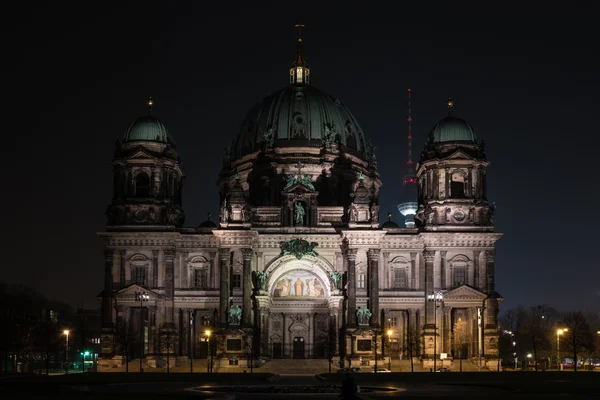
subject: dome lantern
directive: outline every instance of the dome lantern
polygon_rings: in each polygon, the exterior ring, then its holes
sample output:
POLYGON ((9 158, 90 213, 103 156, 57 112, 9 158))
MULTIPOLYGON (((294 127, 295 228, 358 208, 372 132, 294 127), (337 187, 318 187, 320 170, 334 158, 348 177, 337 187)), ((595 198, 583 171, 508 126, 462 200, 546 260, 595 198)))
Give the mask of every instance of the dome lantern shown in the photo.
POLYGON ((310 80, 310 69, 303 56, 303 41, 301 36, 304 25, 302 24, 295 24, 298 33, 297 42, 297 52, 295 61, 292 64, 290 68, 290 84, 294 85, 305 84, 309 84, 310 80))

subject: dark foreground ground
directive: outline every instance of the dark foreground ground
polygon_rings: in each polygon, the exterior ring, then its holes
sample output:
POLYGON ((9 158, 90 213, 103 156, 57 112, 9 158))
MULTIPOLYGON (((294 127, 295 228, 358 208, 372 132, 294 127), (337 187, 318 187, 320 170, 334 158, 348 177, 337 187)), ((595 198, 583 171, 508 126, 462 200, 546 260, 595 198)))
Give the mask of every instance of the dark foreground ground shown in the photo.
MULTIPOLYGON (((342 386, 350 387, 354 384, 360 386, 361 392, 356 398, 371 399, 400 398, 440 398, 444 397, 467 398, 588 398, 600 398, 600 373, 588 372, 516 372, 512 373, 428 373, 354 374, 351 378, 344 374, 327 374, 315 376, 283 376, 268 374, 215 374, 113 373, 99 374, 93 373, 62 376, 0 375, 0 399, 20 398, 71 399, 119 399, 143 398, 149 400, 157 398, 192 397, 202 399, 267 399, 272 398, 301 399, 332 399, 342 397, 342 386)), ((353 398, 347 395, 343 398, 353 398)))

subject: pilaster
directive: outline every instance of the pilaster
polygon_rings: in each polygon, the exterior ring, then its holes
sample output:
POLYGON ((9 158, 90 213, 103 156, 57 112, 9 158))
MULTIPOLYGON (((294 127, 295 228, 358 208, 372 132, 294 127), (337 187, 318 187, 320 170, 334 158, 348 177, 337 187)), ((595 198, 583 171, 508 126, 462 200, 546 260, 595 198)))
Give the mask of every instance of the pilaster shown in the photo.
POLYGON ((243 326, 248 327, 252 326, 251 312, 251 308, 252 300, 251 302, 252 290, 251 265, 253 257, 253 250, 250 248, 243 248, 241 249, 243 260, 243 291, 242 314, 242 322, 243 326))
POLYGON ((380 249, 376 248, 368 249, 367 255, 369 264, 368 268, 370 276, 369 283, 369 307, 372 314, 371 319, 371 326, 375 328, 380 326, 379 292, 379 267, 380 249))
POLYGON ((175 249, 171 248, 165 248, 163 252, 165 264, 165 323, 171 325, 174 323, 174 271, 175 249))
POLYGON ((150 287, 156 288, 158 285, 158 280, 159 258, 159 250, 157 249, 153 249, 152 252, 152 272, 150 280, 150 287))
POLYGON ((128 284, 126 280, 126 251, 125 249, 121 249, 120 251, 119 249, 119 260, 120 264, 119 273, 120 285, 121 289, 125 287, 128 284))
POLYGON ((347 294, 348 302, 347 310, 348 316, 348 320, 347 324, 348 328, 357 328, 356 313, 356 266, 355 268, 357 249, 355 248, 347 248, 345 254, 347 262, 348 274, 347 294))
POLYGON ((227 325, 227 310, 229 302, 229 275, 228 271, 230 255, 230 248, 220 248, 219 251, 220 273, 220 297, 219 324, 224 327, 227 325))
POLYGON ((444 251, 440 251, 440 272, 441 276, 439 289, 446 289, 447 287, 447 251, 443 250, 444 251))

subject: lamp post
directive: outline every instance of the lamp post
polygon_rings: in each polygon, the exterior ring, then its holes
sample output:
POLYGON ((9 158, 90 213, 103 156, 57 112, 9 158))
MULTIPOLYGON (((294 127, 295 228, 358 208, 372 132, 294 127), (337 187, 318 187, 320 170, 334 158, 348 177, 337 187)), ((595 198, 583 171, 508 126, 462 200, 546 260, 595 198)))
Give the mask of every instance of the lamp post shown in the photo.
POLYGON ((391 348, 391 340, 392 330, 390 329, 389 328, 387 332, 388 338, 389 353, 388 358, 388 368, 390 371, 391 373, 391 353, 392 355, 391 348))
POLYGON ((65 347, 65 351, 66 369, 66 374, 68 374, 69 370, 69 335, 70 331, 68 330, 64 330, 63 333, 64 334, 66 338, 65 347))
POLYGON ((190 310, 189 315, 190 321, 189 319, 190 327, 189 346, 188 353, 189 351, 190 365, 190 373, 193 373, 193 356, 194 326, 194 318, 195 312, 192 308, 192 310, 190 310))
POLYGON ((207 373, 212 373, 212 360, 211 341, 211 331, 206 329, 205 333, 208 343, 207 365, 207 373))
POLYGON ((529 353, 527 355, 528 363, 527 365, 528 367, 531 362, 532 355, 533 354, 529 353))
POLYGON ((564 328, 562 329, 557 329, 557 361, 559 364, 559 370, 563 371, 560 355, 560 335, 564 334, 563 333, 568 331, 568 329, 564 328))
POLYGON ((136 299, 140 301, 140 373, 144 372, 143 371, 143 367, 144 345, 144 341, 143 306, 143 302, 149 300, 149 296, 147 292, 136 292, 136 299))
POLYGON ((443 293, 440 291, 435 291, 431 293, 433 294, 428 295, 428 300, 434 302, 434 353, 433 357, 434 365, 433 372, 435 372, 437 367, 437 362, 436 364, 437 358, 437 318, 436 314, 437 310, 437 301, 443 301, 443 293))

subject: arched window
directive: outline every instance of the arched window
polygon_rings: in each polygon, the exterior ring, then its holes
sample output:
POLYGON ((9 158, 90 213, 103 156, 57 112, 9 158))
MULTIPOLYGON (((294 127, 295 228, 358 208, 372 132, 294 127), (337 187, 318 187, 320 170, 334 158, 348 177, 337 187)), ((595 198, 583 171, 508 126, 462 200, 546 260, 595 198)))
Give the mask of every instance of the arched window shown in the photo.
POLYGON ((135 197, 150 197, 150 179, 148 174, 142 172, 136 175, 135 180, 135 197))
POLYGON ((454 173, 451 178, 451 185, 450 189, 452 198, 465 198, 465 180, 463 175, 459 173, 454 173))

